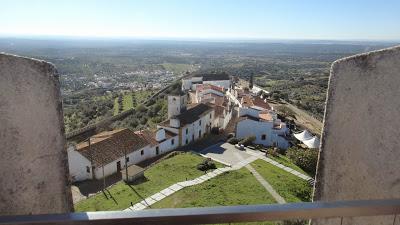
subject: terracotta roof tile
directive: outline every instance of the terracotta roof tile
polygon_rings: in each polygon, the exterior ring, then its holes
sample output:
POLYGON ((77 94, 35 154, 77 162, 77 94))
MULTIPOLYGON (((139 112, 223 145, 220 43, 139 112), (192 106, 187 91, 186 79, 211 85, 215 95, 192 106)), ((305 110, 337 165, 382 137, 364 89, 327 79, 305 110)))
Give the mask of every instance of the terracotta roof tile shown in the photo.
POLYGON ((128 129, 122 129, 109 132, 103 132, 97 135, 93 136, 93 142, 90 138, 91 144, 89 148, 88 142, 84 143, 77 144, 77 151, 81 153, 85 157, 93 163, 93 166, 97 167, 103 165, 105 165, 114 161, 119 158, 124 157, 124 151, 128 154, 149 145, 148 141, 147 141, 132 131, 128 129))
POLYGON ((158 143, 155 138, 155 133, 149 130, 142 130, 138 131, 133 132, 138 135, 148 142, 151 146, 154 146, 158 144, 158 143))

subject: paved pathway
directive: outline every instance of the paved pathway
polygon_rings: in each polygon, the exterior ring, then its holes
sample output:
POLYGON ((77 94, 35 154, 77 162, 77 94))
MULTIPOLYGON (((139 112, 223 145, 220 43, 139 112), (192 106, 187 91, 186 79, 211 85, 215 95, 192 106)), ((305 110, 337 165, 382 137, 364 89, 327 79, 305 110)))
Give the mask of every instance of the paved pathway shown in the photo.
POLYGON ((220 142, 220 143, 210 146, 204 149, 200 152, 203 157, 211 158, 211 159, 229 166, 237 164, 246 159, 253 156, 243 151, 238 151, 234 146, 234 145, 228 143, 220 142), (240 154, 242 158, 237 158, 234 154, 240 154))
MULTIPOLYGON (((285 199, 277 193, 273 187, 249 164, 245 165, 245 166, 259 182, 271 195, 277 202, 281 204, 286 203, 285 199)), ((235 152, 235 156, 240 160, 243 160, 243 157, 237 152, 235 152)))
POLYGON ((285 199, 277 193, 273 187, 256 171, 256 170, 249 164, 245 166, 264 187, 271 195, 279 204, 283 204, 286 203, 285 199))

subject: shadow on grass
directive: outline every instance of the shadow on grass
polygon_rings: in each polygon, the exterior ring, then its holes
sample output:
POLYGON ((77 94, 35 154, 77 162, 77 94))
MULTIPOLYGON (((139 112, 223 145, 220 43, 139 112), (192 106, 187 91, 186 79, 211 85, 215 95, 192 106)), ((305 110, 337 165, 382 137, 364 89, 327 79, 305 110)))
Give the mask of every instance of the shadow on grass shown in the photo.
MULTIPOLYGON (((145 197, 140 194, 140 193, 135 190, 132 184, 133 183, 126 183, 133 192, 141 199, 146 203, 149 208, 151 208, 151 206, 146 202, 145 197)), ((143 179, 147 181, 147 178, 143 178, 143 179)))
POLYGON ((116 200, 109 191, 108 189, 105 189, 105 191, 103 191, 103 194, 107 197, 105 198, 109 199, 106 193, 104 192, 107 192, 110 197, 114 202, 117 206, 118 204, 118 202, 116 200))

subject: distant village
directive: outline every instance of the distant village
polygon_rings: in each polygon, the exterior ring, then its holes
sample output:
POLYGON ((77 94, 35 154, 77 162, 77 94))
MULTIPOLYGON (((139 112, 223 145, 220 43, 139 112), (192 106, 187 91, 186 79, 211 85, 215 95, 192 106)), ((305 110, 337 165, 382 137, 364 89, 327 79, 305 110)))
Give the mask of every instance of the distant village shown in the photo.
MULTIPOLYGON (((291 131, 286 123, 278 118, 278 114, 262 94, 268 92, 254 85, 251 77, 247 86, 239 84, 238 80, 224 73, 204 74, 196 75, 186 79, 182 79, 182 86, 180 94, 168 96, 168 119, 158 124, 156 130, 146 130, 134 131, 127 129, 120 129, 101 132, 80 143, 68 146, 68 157, 70 177, 73 182, 103 178, 119 172, 128 173, 132 170, 131 178, 144 170, 135 165, 141 162, 172 151, 184 146, 195 143, 209 134, 227 132, 237 139, 254 138, 253 143, 267 147, 273 147, 285 150, 290 147, 291 131)), ((319 139, 306 130, 292 136, 309 148, 319 148, 319 139)), ((244 147, 237 144, 238 149, 244 147)))

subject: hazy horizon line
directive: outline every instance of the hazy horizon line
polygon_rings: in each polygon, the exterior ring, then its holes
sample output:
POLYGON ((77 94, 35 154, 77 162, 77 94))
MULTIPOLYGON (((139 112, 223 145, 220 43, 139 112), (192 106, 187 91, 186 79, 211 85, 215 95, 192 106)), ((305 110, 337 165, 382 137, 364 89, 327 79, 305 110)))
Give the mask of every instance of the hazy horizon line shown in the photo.
POLYGON ((361 39, 363 38, 356 39, 316 38, 279 38, 257 37, 178 37, 156 36, 91 36, 81 35, 83 36, 75 35, 53 35, 47 34, 43 35, 31 34, 0 34, 0 38, 30 39, 51 39, 58 40, 62 39, 77 40, 122 40, 131 40, 154 41, 183 41, 218 42, 269 42, 273 41, 296 42, 310 41, 325 42, 372 42, 389 43, 400 42, 400 39, 361 39))

